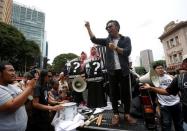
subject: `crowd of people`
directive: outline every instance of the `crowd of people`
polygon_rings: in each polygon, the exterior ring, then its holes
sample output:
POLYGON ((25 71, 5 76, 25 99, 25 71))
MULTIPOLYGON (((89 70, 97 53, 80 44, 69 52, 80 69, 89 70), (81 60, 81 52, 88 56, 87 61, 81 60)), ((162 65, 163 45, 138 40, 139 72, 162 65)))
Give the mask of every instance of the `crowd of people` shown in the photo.
POLYGON ((154 68, 157 73, 159 76, 159 85, 158 85, 155 87, 152 86, 147 83, 143 83, 145 84, 139 89, 144 90, 149 90, 154 92, 158 94, 158 100, 160 105, 161 115, 161 125, 163 130, 171 130, 171 125, 173 120, 174 126, 176 131, 187 131, 187 83, 186 85, 187 77, 187 55, 184 55, 181 67, 178 72, 180 73, 172 79, 169 75, 165 74, 163 70, 163 66, 161 65, 155 65, 154 68), (180 97, 180 101, 179 99, 180 97))
MULTIPOLYGON (((11 63, 3 62, 0 63, 0 131, 32 131, 36 130, 47 131, 52 131, 55 129, 51 125, 52 118, 54 117, 56 111, 62 110, 64 107, 61 105, 68 102, 73 102, 77 103, 77 106, 86 106, 89 108, 105 107, 109 98, 112 104, 113 115, 111 122, 112 126, 118 126, 121 120, 119 108, 119 100, 121 101, 124 111, 124 120, 129 124, 136 124, 137 120, 132 116, 130 112, 133 94, 131 89, 132 85, 139 77, 137 74, 136 79, 132 79, 133 74, 129 60, 129 57, 131 53, 131 41, 130 37, 120 34, 120 24, 115 20, 111 20, 106 23, 106 29, 109 35, 105 38, 97 38, 92 32, 89 21, 85 25, 93 45, 90 50, 90 54, 89 56, 83 51, 81 52, 80 57, 67 63, 63 71, 56 77, 51 71, 44 69, 33 69, 23 75, 23 80, 16 82, 16 71, 11 63), (79 84, 76 85, 72 85, 72 81, 78 76, 79 74, 87 84, 85 90, 80 92, 73 90, 73 88, 79 88, 79 84), (105 46, 106 50, 105 54, 106 56, 105 65, 95 45, 105 46), (107 79, 104 78, 103 71, 105 68, 107 71, 107 79), (109 82, 108 86, 105 85, 109 82)), ((187 57, 184 56, 182 66, 180 70, 180 74, 174 77, 166 73, 162 64, 158 63, 153 65, 153 69, 158 78, 159 83, 158 88, 147 83, 143 83, 139 90, 149 90, 156 93, 157 93, 158 106, 160 110, 161 131, 171 131, 172 125, 173 123, 175 131, 187 131, 187 92, 186 83, 187 57)), ((138 95, 140 91, 136 89, 134 93, 138 95)))

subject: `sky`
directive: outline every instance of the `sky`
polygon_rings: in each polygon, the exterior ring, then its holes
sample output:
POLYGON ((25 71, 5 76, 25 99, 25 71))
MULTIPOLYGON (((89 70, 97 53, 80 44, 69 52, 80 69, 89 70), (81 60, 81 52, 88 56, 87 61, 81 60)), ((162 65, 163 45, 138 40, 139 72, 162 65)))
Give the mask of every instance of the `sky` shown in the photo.
POLYGON ((107 32, 105 28, 107 21, 112 20, 117 20, 120 24, 121 28, 120 33, 125 36, 129 36, 131 39, 132 48, 131 57, 134 66, 138 66, 137 60, 140 55, 140 51, 147 49, 151 49, 153 53, 154 60, 159 60, 164 59, 164 52, 162 44, 158 38, 161 36, 164 31, 164 27, 170 22, 173 21, 178 22, 187 20, 187 0, 13 0, 16 2, 33 8, 33 7, 45 13, 45 28, 47 39, 49 46, 48 53, 49 63, 52 63, 53 59, 57 56, 64 53, 73 53, 79 55, 84 50, 89 56, 90 49, 93 45, 89 38, 87 31, 84 25, 86 20, 90 22, 91 28, 96 37, 103 38, 107 37, 107 32))

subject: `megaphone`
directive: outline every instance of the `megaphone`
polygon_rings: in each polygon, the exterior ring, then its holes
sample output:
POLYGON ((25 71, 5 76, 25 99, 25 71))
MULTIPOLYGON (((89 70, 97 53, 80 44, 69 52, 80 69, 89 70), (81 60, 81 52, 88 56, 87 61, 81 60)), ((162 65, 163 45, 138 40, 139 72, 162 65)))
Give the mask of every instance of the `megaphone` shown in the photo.
POLYGON ((147 83, 156 86, 154 87, 159 87, 159 77, 158 76, 153 69, 150 69, 150 71, 144 75, 139 78, 139 82, 143 83, 147 83))
POLYGON ((86 89, 87 85, 87 84, 84 79, 80 76, 76 77, 75 77, 72 82, 72 87, 74 91, 78 92, 82 92, 86 89))

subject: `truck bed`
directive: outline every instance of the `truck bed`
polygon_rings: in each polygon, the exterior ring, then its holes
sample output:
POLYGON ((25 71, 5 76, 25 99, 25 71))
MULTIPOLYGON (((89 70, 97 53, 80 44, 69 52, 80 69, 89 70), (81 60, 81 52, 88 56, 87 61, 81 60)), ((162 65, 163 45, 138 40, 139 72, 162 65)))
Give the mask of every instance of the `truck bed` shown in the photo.
POLYGON ((95 121, 88 126, 82 127, 77 128, 78 131, 90 131, 94 130, 109 131, 160 131, 160 126, 158 125, 155 126, 157 127, 152 127, 152 130, 151 128, 149 129, 147 128, 143 118, 138 118, 134 117, 137 119, 137 123, 132 125, 130 125, 124 121, 124 116, 121 112, 120 115, 120 123, 118 127, 114 127, 111 125, 111 121, 113 114, 112 110, 108 111, 104 111, 103 114, 103 120, 104 120, 101 124, 100 126, 96 125, 95 121))

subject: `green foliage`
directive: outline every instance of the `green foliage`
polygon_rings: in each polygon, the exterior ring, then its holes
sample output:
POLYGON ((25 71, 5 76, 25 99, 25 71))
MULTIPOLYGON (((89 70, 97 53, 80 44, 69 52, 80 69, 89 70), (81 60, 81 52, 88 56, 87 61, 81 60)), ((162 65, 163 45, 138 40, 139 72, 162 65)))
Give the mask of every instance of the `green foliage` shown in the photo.
POLYGON ((21 33, 14 27, 10 25, 0 22, 0 44, 1 42, 0 47, 0 60, 3 61, 1 60, 11 61, 15 61, 15 59, 20 50, 19 48, 22 47, 23 42, 25 39, 22 33, 21 33))
POLYGON ((146 74, 147 73, 144 67, 135 67, 135 72, 139 74, 140 76, 146 74))
POLYGON ((55 57, 52 64, 52 67, 55 72, 60 73, 62 71, 63 71, 65 65, 68 60, 71 60, 78 57, 77 55, 72 53, 67 53, 69 54, 61 54, 55 57))
POLYGON ((38 45, 33 41, 26 40, 23 34, 20 32, 14 27, 10 25, 0 22, 0 61, 8 61, 13 64, 16 70, 18 70, 22 72, 26 70, 26 67, 29 67, 35 63, 33 62, 37 59, 36 58, 40 56, 40 49, 38 45))
POLYGON ((47 69, 49 70, 53 70, 52 67, 52 65, 48 63, 47 64, 47 69))
MULTIPOLYGON (((36 63, 37 60, 38 62, 38 58, 41 54, 40 49, 38 45, 38 43, 37 45, 34 41, 26 40, 25 39, 23 46, 24 47, 20 47, 21 49, 20 54, 19 52, 19 56, 20 60, 19 58, 19 63, 23 63, 21 64, 24 65, 24 70, 27 70, 26 67, 29 68, 30 66, 34 66, 36 63)), ((23 68, 22 65, 21 67, 23 68)))

